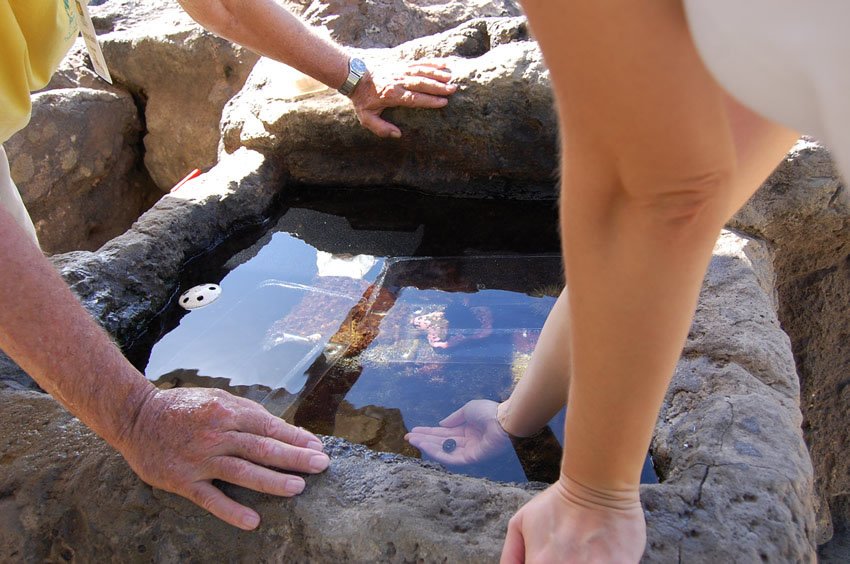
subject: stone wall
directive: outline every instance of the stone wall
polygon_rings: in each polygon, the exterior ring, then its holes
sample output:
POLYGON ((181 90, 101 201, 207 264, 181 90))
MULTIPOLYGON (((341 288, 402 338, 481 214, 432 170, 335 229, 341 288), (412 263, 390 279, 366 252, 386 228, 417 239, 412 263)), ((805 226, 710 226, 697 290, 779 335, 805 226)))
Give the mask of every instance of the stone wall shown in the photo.
MULTIPOLYGON (((240 228, 265 220, 279 193, 303 185, 404 187, 465 197, 553 198, 557 132, 546 70, 521 17, 471 19, 458 2, 291 2, 375 66, 428 57, 448 57, 460 89, 445 109, 427 112, 399 109, 386 113, 405 133, 401 140, 378 139, 359 127, 347 99, 326 89, 294 94, 277 66, 210 36, 167 1, 112 0, 92 9, 118 86, 104 87, 81 64, 65 66, 34 105, 34 126, 8 144, 12 165, 49 247, 67 236, 48 233, 47 227, 67 223, 86 236, 73 241, 84 251, 54 256, 55 264, 92 314, 121 342, 128 342, 174 296, 179 272, 185 264, 240 228), (127 232, 89 253, 115 233, 100 224, 107 209, 135 209, 123 222, 150 204, 151 180, 163 191, 194 167, 213 169, 177 193, 163 198, 127 232), (387 34, 343 26, 339 14, 364 14, 386 9, 387 34), (64 130, 81 131, 93 107, 115 109, 103 118, 110 134, 61 135, 64 130), (63 157, 52 170, 42 164, 46 143, 59 143, 63 157), (64 205, 80 201, 91 206, 78 220, 64 205), (433 9, 443 3, 453 15, 437 18, 433 9), (415 38, 415 31, 427 20, 429 37, 415 38), (107 187, 117 204, 103 204, 107 187), (74 157, 95 154, 94 165, 74 157)), ((645 562, 802 561, 835 533, 841 540, 850 529, 848 447, 848 259, 848 196, 823 147, 804 139, 730 225, 747 236, 726 232, 719 238, 685 350, 662 408, 651 447, 662 483, 641 488, 649 527, 645 562)), ((486 561, 497 559, 508 517, 534 493, 526 489, 448 474, 431 465, 327 439, 333 465, 325 475, 309 477, 307 493, 289 501, 229 487, 228 492, 261 510, 265 524, 256 534, 234 531, 183 499, 144 486, 117 455, 46 396, 14 365, 0 358, 0 560, 137 560, 486 561)), ((517 16, 513 2, 492 1, 486 15, 517 16)), ((68 61, 86 62, 78 49, 68 61)))
POLYGON ((732 222, 735 227, 767 241, 776 269, 776 291, 782 324, 791 339, 800 378, 804 433, 814 464, 818 511, 818 542, 823 543, 837 533, 841 543, 850 537, 850 438, 850 390, 848 386, 850 370, 850 348, 847 337, 850 332, 850 199, 845 184, 838 175, 827 150, 813 140, 804 138, 800 140, 762 188, 732 222))
MULTIPOLYGON (((265 562, 289 559, 320 562, 495 561, 509 516, 534 494, 530 490, 447 473, 421 461, 376 453, 328 438, 332 467, 323 475, 307 477, 307 492, 291 501, 228 487, 228 494, 259 509, 265 521, 261 530, 248 534, 232 529, 181 498, 148 488, 133 475, 123 460, 44 395, 10 386, 0 390, 0 453, 0 494, 5 535, 0 537, 0 559, 60 558, 175 561, 235 559, 265 562)), ((727 233, 718 241, 687 348, 666 399, 652 445, 662 483, 641 487, 649 527, 645 562, 694 561, 803 561, 813 556, 815 533, 811 464, 801 435, 798 387, 788 336, 780 329, 774 308, 771 261, 763 243, 727 233)), ((256 152, 239 149, 198 180, 160 201, 128 232, 95 253, 75 253, 56 257, 56 264, 87 307, 114 334, 125 342, 175 294, 177 276, 185 262, 238 226, 257 221, 270 211, 276 191, 287 188, 278 166, 256 152)), ((0 367, 7 382, 21 376, 0 367)))

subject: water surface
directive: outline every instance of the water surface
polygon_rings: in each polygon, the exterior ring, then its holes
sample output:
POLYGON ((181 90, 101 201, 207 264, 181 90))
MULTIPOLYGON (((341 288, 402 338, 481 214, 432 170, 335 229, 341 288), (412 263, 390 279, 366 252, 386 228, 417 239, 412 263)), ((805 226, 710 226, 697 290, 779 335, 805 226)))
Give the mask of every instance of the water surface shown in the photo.
MULTIPOLYGON (((547 315, 562 285, 557 239, 540 253, 529 253, 526 241, 519 241, 520 253, 502 240, 500 252, 465 231, 475 230, 474 220, 459 228, 453 244, 442 245, 456 256, 426 256, 446 234, 403 213, 395 225, 383 218, 345 216, 310 206, 289 208, 271 229, 256 242, 200 261, 184 278, 179 293, 198 283, 219 282, 222 297, 207 307, 183 313, 175 301, 159 322, 163 333, 146 358, 138 356, 146 376, 161 386, 212 386, 261 402, 273 413, 317 433, 336 435, 381 451, 422 456, 402 438, 413 426, 432 426, 471 399, 485 398, 500 401, 508 397, 517 378, 521 377, 547 315), (204 271, 219 279, 203 279, 204 271)), ((553 479, 557 474, 558 452, 526 452, 521 460, 511 450, 487 462, 451 469, 458 472, 505 481, 553 479)), ((549 424, 555 438, 562 442, 563 411, 549 424)), ((644 481, 656 481, 648 463, 644 481)), ((528 225, 540 222, 539 208, 528 225)), ((531 233, 530 240, 547 240, 538 233, 531 233)), ((479 217, 488 222, 488 212, 479 217)))

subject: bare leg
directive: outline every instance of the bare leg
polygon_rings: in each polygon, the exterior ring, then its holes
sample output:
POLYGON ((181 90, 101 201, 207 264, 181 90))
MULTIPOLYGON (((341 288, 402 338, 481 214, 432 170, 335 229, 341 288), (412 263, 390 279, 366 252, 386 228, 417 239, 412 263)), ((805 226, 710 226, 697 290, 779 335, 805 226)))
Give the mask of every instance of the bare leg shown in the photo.
POLYGON ((525 558, 589 561, 637 561, 643 552, 645 530, 638 492, 640 472, 657 414, 689 327, 702 279, 720 228, 735 209, 747 199, 791 144, 796 135, 756 117, 728 99, 703 66, 690 39, 680 3, 674 0, 640 3, 621 1, 590 3, 526 0, 525 8, 549 65, 561 120, 563 172, 561 223, 567 278, 569 283, 572 368, 561 480, 522 509, 512 520, 503 557, 507 562, 525 558))

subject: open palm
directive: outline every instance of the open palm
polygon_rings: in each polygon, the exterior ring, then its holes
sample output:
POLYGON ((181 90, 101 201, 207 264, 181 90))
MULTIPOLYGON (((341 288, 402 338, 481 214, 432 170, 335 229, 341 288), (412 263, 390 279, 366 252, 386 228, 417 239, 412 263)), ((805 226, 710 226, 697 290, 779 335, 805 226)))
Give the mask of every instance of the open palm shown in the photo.
POLYGON ((415 427, 404 437, 408 442, 439 462, 450 465, 463 465, 475 463, 491 458, 511 446, 510 438, 497 421, 497 409, 499 404, 494 401, 479 399, 469 402, 440 422, 440 427, 415 427), (457 445, 447 453, 442 446, 448 439, 453 439, 457 445))

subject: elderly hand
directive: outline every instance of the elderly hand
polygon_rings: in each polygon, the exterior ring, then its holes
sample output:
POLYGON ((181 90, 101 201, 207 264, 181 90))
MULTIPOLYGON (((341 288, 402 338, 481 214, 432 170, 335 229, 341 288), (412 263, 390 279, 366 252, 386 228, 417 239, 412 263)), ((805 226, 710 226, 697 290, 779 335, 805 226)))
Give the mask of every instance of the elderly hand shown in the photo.
POLYGON ((488 459, 511 447, 510 438, 496 420, 498 402, 480 399, 472 400, 440 422, 440 427, 415 427, 404 437, 408 442, 439 462, 451 465, 465 465, 488 459), (443 443, 449 439, 454 439, 456 447, 448 453, 443 448, 443 443))
POLYGON ((322 444, 317 437, 272 415, 259 404, 216 389, 176 388, 152 391, 141 407, 129 431, 116 446, 142 480, 153 486, 185 497, 231 525, 247 530, 255 529, 261 520, 257 512, 232 500, 212 484, 212 480, 220 480, 262 492, 287 497, 297 495, 305 488, 303 478, 280 471, 285 470, 303 473, 318 473, 327 468, 330 459, 322 452, 322 444))
POLYGON ((646 526, 637 491, 626 493, 607 493, 594 491, 578 484, 562 475, 561 479, 527 503, 510 520, 500 564, 516 564, 542 562, 592 563, 638 563, 643 553, 646 541, 646 526))
POLYGON ((416 62, 396 68, 379 68, 372 70, 361 79, 351 96, 357 117, 362 125, 380 137, 401 138, 401 131, 393 124, 381 118, 383 109, 400 106, 415 108, 442 108, 449 102, 446 97, 456 92, 457 86, 449 83, 452 74, 444 64, 431 62, 416 62))

